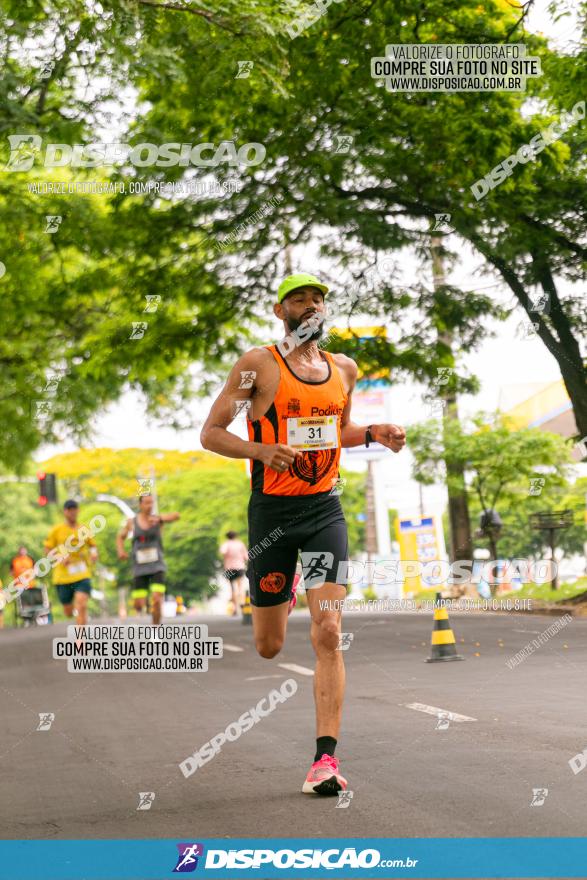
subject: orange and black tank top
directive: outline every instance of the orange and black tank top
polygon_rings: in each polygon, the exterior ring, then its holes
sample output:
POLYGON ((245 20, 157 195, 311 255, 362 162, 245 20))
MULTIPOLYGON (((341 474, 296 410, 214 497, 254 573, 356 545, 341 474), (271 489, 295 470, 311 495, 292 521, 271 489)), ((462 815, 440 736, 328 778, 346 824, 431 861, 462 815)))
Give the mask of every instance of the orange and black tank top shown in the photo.
POLYGON ((304 451, 285 472, 279 473, 257 460, 251 460, 251 487, 254 492, 280 496, 307 495, 330 491, 337 481, 341 447, 341 417, 348 397, 339 371, 331 354, 321 350, 321 355, 328 365, 328 377, 319 381, 308 381, 297 376, 279 351, 276 345, 265 346, 272 353, 278 364, 280 372, 279 385, 272 404, 260 419, 247 421, 248 434, 251 441, 270 444, 279 443, 288 445, 304 451))

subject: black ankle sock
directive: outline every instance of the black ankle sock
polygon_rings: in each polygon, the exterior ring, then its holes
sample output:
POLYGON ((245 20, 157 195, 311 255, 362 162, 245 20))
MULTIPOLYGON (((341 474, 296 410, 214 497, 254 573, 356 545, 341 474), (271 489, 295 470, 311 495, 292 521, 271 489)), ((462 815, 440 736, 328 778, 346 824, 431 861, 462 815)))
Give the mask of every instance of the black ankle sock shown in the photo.
POLYGON ((334 756, 335 749, 338 741, 335 738, 328 736, 317 737, 316 744, 316 753, 314 761, 319 761, 323 754, 326 754, 330 756, 334 756))

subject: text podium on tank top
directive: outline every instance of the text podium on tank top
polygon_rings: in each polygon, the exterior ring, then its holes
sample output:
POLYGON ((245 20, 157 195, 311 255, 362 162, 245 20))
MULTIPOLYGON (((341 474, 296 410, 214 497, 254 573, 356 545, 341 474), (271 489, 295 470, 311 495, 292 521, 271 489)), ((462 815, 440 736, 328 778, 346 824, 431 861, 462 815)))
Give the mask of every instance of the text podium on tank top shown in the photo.
POLYGON ((143 529, 140 525, 136 515, 133 522, 132 554, 133 566, 133 577, 167 571, 163 555, 161 527, 159 523, 154 524, 147 529, 143 529))
POLYGON ((251 491, 278 496, 310 495, 330 491, 337 482, 341 447, 341 418, 348 397, 339 371, 331 354, 321 350, 322 359, 328 364, 328 375, 324 380, 316 381, 303 380, 296 375, 280 353, 276 345, 265 346, 272 353, 278 364, 280 372, 279 385, 272 404, 260 419, 247 421, 248 434, 251 441, 268 444, 280 443, 303 451, 303 456, 298 456, 288 470, 279 473, 258 460, 251 460, 251 491))

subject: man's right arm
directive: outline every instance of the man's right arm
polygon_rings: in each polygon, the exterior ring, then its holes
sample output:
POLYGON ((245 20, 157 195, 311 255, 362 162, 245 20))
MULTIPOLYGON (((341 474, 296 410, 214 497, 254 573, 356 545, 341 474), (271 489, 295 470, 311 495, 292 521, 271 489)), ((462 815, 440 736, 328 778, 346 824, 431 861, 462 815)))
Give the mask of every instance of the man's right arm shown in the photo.
POLYGON ((116 536, 116 540, 117 554, 119 559, 124 560, 128 559, 128 555, 124 548, 124 542, 129 533, 131 527, 132 521, 131 519, 128 519, 126 523, 116 536))
POLYGON ((204 448, 222 455, 233 458, 257 458, 262 444, 244 440, 226 429, 239 413, 245 415, 254 393, 259 384, 257 379, 262 356, 258 349, 245 353, 236 363, 230 373, 223 389, 213 404, 200 435, 200 442, 204 448), (251 388, 241 388, 242 382, 242 373, 253 373, 251 388))
POLYGON ((296 452, 285 444, 265 444, 242 439, 226 429, 240 412, 247 414, 247 404, 242 402, 250 401, 262 381, 266 352, 261 349, 254 349, 241 356, 231 371, 223 389, 213 404, 208 417, 200 434, 200 441, 203 448, 231 458, 250 458, 262 461, 271 468, 279 462, 285 462, 288 466, 293 462, 296 452), (252 387, 243 387, 242 374, 252 372, 254 377, 252 387))

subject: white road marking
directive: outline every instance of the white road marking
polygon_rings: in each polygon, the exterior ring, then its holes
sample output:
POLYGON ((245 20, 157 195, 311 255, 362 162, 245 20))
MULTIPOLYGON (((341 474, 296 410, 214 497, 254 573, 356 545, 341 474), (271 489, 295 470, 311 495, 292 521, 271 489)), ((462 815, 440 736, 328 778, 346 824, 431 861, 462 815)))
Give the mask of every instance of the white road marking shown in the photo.
POLYGON ((295 664, 279 663, 279 667, 287 670, 293 672, 308 676, 314 676, 314 671, 309 669, 306 667, 295 664))
POLYGON ((523 633, 540 634, 540 631, 535 631, 523 629, 515 629, 514 632, 523 633))
POLYGON ((267 679, 282 678, 282 674, 277 674, 273 675, 265 675, 261 676, 249 677, 244 680, 248 681, 254 681, 267 679))
POLYGON ((244 648, 237 646, 229 644, 224 643, 223 645, 223 649, 224 651, 233 652, 244 652, 244 648))
POLYGON ((458 722, 477 721, 477 719, 472 717, 451 712, 441 708, 419 703, 404 704, 399 704, 412 709, 434 715, 444 714, 450 720, 458 722))

